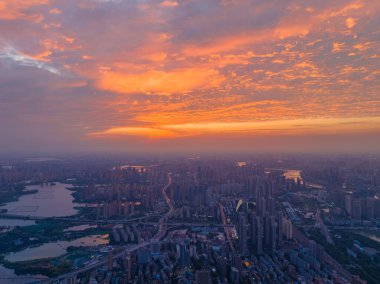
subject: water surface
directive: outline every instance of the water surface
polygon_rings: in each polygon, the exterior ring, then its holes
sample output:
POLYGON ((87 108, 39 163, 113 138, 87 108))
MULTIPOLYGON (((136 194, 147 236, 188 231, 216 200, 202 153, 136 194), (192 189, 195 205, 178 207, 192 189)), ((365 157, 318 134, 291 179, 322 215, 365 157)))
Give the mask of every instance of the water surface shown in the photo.
POLYGON ((0 227, 3 226, 8 226, 13 227, 20 226, 20 227, 24 226, 35 225, 35 221, 31 220, 27 220, 13 219, 9 219, 3 218, 5 219, 0 218, 0 227))
POLYGON ((24 195, 19 198, 18 201, 10 202, 5 205, 0 207, 2 209, 7 209, 9 214, 16 215, 40 217, 58 217, 74 215, 78 212, 74 207, 80 205, 73 203, 74 198, 71 194, 72 192, 65 187, 70 186, 62 183, 57 183, 53 185, 37 185, 27 186, 26 189, 29 190, 37 189, 38 193, 24 195))
POLYGON ((301 181, 302 177, 301 179, 301 170, 287 170, 283 173, 283 176, 287 177, 285 178, 287 179, 294 179, 296 181, 298 177, 301 181))
POLYGON ((46 278, 48 277, 39 275, 34 276, 30 275, 16 275, 14 271, 15 270, 8 269, 1 265, 0 266, 0 283, 2 283, 7 284, 5 283, 14 284, 24 284, 33 282, 44 279, 48 279, 46 278))
POLYGON ((4 257, 8 261, 14 262, 31 260, 56 257, 60 256, 66 253, 66 249, 71 246, 77 247, 84 246, 91 246, 104 245, 109 243, 108 234, 103 235, 94 235, 80 238, 70 241, 60 241, 56 242, 46 243, 40 246, 35 247, 31 247, 18 252, 8 254, 4 257))

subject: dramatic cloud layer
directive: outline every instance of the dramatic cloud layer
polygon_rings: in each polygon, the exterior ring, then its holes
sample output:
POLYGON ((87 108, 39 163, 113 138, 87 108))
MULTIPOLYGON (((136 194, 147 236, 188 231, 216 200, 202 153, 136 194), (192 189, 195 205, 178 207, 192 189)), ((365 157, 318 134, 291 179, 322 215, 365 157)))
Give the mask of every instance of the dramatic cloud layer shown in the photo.
POLYGON ((380 134, 380 2, 371 0, 304 1, 286 0, 188 0, 168 1, 146 0, 142 1, 120 0, 0 0, 0 148, 3 152, 10 150, 77 150, 81 149, 156 150, 165 148, 187 150, 215 149, 209 144, 218 143, 218 150, 257 147, 290 151, 297 144, 304 150, 316 150, 309 137, 320 137, 321 150, 342 149, 341 143, 350 143, 349 149, 366 151, 380 150, 372 141, 380 134))

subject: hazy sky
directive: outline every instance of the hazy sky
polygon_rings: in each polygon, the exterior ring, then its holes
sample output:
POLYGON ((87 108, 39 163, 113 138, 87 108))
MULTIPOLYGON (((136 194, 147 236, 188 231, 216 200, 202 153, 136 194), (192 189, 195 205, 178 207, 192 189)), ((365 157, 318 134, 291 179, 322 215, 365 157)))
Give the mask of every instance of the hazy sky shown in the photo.
POLYGON ((185 150, 207 150, 350 151, 380 151, 380 48, 380 1, 321 0, 317 1, 271 0, 185 0, 179 1, 115 0, 0 0, 0 152, 21 151, 120 150, 124 151, 185 150))

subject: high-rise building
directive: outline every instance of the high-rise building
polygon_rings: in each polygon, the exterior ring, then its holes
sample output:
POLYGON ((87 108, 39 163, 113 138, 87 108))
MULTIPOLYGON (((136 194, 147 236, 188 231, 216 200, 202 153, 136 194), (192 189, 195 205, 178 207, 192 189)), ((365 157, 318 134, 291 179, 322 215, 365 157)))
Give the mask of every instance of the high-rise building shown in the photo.
POLYGON ((204 270, 200 271, 197 271, 196 274, 196 283, 199 284, 212 284, 211 275, 210 271, 204 270))
POLYGON ((238 233, 239 247, 241 254, 245 255, 248 253, 247 248, 247 234, 246 217, 244 212, 240 212, 238 216, 238 233))
POLYGON ((267 213, 268 211, 270 215, 275 215, 275 199, 273 197, 269 197, 268 199, 267 197, 267 204, 266 209, 267 207, 267 213))
POLYGON ((258 197, 257 204, 257 214, 260 216, 264 216, 266 211, 266 204, 265 199, 264 197, 260 197, 259 199, 258 197))
POLYGON ((158 256, 160 253, 160 244, 159 239, 152 239, 150 247, 151 251, 151 255, 154 256, 158 256))
POLYGON ((345 209, 348 215, 352 215, 352 209, 353 203, 352 194, 346 194, 345 197, 345 209))
POLYGON ((237 268, 233 267, 231 269, 231 276, 230 274, 231 282, 234 284, 238 284, 240 283, 239 278, 239 270, 237 268))
POLYGON ((308 246, 310 254, 313 258, 317 258, 317 245, 315 241, 313 240, 309 240, 309 242, 308 246))
POLYGON ((197 249, 196 245, 192 244, 191 244, 189 248, 189 253, 190 257, 196 257, 197 255, 197 249))
POLYGON ((283 221, 283 225, 284 235, 286 239, 287 240, 291 240, 293 237, 293 230, 292 223, 289 219, 285 218, 283 221))
POLYGON ((113 268, 113 255, 112 251, 109 251, 107 258, 108 270, 112 270, 113 268))
POLYGON ((361 220, 362 216, 362 206, 361 199, 357 198, 354 198, 352 204, 352 217, 356 220, 361 220))
POLYGON ((256 255, 262 255, 263 249, 263 232, 262 219, 260 216, 256 216, 255 218, 254 216, 254 237, 253 241, 254 249, 256 255))
POLYGON ((264 220, 263 228, 264 230, 264 243, 265 247, 269 248, 271 243, 271 216, 267 213, 266 213, 263 220, 264 220))
POLYGON ((363 212, 364 217, 368 220, 372 220, 374 217, 374 206, 375 202, 373 198, 366 198, 365 200, 365 204, 363 212))
POLYGON ((316 259, 321 263, 323 260, 324 253, 324 249, 323 246, 322 246, 318 244, 316 246, 316 259))
POLYGON ((149 263, 150 257, 149 259, 150 254, 149 250, 145 248, 140 248, 138 251, 138 260, 139 264, 145 264, 149 263))
POLYGON ((281 211, 278 211, 277 218, 277 242, 279 246, 282 244, 283 240, 283 234, 284 236, 283 227, 283 215, 281 211))
POLYGON ((132 263, 130 254, 128 253, 126 257, 126 265, 127 275, 127 279, 129 282, 132 278, 132 263))
POLYGON ((74 276, 73 276, 66 278, 66 279, 65 283, 68 284, 76 284, 77 282, 77 278, 75 274, 74 276))
POLYGON ((186 244, 182 243, 180 244, 179 245, 179 263, 181 267, 187 267, 190 263, 190 259, 189 252, 186 246, 186 244))
POLYGON ((273 252, 277 250, 277 234, 278 236, 277 229, 277 223, 274 216, 271 216, 270 219, 270 248, 272 251, 273 252))

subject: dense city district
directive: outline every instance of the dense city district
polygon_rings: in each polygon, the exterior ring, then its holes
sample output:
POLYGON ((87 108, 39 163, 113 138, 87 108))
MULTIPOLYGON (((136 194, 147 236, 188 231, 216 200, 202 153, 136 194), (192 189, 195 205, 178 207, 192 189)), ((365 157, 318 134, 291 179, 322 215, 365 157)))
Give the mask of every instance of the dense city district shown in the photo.
POLYGON ((222 283, 380 283, 380 158, 372 156, 333 156, 302 155, 277 157, 260 155, 245 157, 199 157, 155 158, 107 157, 8 159, 0 160, 0 283, 197 283, 201 284, 222 283))

